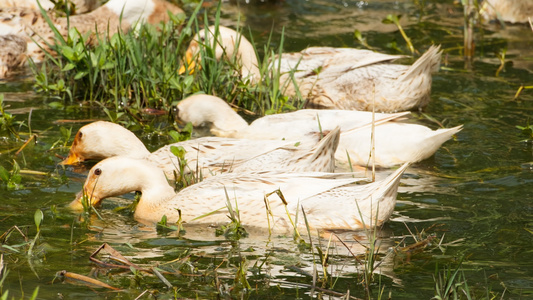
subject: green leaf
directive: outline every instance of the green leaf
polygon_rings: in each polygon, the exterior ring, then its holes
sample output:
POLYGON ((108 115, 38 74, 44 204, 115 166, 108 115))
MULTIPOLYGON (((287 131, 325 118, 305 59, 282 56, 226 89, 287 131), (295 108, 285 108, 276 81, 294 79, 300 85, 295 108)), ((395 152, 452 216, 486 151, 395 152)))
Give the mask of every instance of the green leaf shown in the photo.
POLYGON ((39 230, 40 232, 40 225, 41 225, 44 218, 44 216, 43 212, 39 209, 37 209, 34 215, 34 221, 38 232, 39 230))
POLYGON ((18 173, 14 174, 12 174, 10 182, 11 181, 16 186, 21 183, 22 176, 18 173))
POLYGON ((106 62, 101 68, 102 70, 106 70, 111 69, 115 67, 115 63, 113 62, 106 62))
POLYGON ((6 248, 14 252, 19 253, 20 253, 20 251, 9 245, 4 244, 4 245, 1 246, 4 248, 6 248))
POLYGON ((382 20, 382 23, 385 24, 396 24, 398 23, 400 18, 401 18, 401 15, 396 15, 389 14, 386 18, 382 20))
POLYGON ((56 101, 48 103, 48 106, 55 109, 62 109, 64 107, 63 103, 56 101))
POLYGON ((179 158, 184 158, 185 156, 186 151, 183 147, 179 146, 171 146, 170 149, 172 154, 179 158))
POLYGON ((189 75, 187 76, 186 76, 183 82, 186 87, 191 86, 193 84, 194 80, 194 76, 190 75, 189 75))
POLYGON ((97 68, 99 67, 100 57, 101 56, 97 55, 93 52, 91 52, 90 55, 91 65, 93 68, 97 68))
POLYGON ((362 36, 361 32, 357 29, 356 28, 354 32, 354 36, 357 40, 361 41, 363 39, 362 36))
POLYGON ((65 83, 63 79, 59 79, 61 80, 58 80, 57 85, 58 89, 60 90, 64 90, 65 86, 65 83))
POLYGON ((157 224, 158 225, 167 226, 167 219, 166 215, 163 215, 161 219, 157 224))
POLYGON ((63 72, 71 70, 75 68, 75 65, 72 63, 67 63, 63 68, 62 70, 63 72))
POLYGON ((37 286, 34 291, 30 299, 30 300, 34 300, 38 298, 37 297, 39 292, 39 286, 37 286))
POLYGON ((10 174, 8 170, 7 170, 2 166, 0 166, 0 179, 3 181, 8 182, 10 177, 10 174))
POLYGON ((76 80, 78 80, 86 76, 89 73, 86 71, 79 71, 81 72, 77 72, 74 78, 76 80))
POLYGON ((60 126, 60 131, 63 138, 68 139, 70 138, 72 132, 72 128, 67 129, 67 128, 62 126, 61 128, 60 126))
POLYGON ((20 172, 20 167, 16 160, 14 160, 13 163, 13 169, 11 173, 12 173, 12 176, 16 174, 19 174, 20 172))
POLYGON ((61 52, 65 58, 66 58, 71 61, 74 61, 75 55, 75 50, 68 46, 64 46, 62 47, 61 48, 61 52))

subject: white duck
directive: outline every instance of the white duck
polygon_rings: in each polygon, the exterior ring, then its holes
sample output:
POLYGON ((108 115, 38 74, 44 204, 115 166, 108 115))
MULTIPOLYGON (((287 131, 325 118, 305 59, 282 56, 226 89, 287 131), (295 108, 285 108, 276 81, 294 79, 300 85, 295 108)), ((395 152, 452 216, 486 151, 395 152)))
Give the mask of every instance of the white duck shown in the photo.
POLYGON ((499 19, 505 22, 516 23, 527 23, 529 18, 533 18, 533 1, 529 0, 485 0, 481 6, 480 13, 486 20, 490 21, 499 19))
POLYGON ((333 172, 335 167, 335 152, 338 145, 340 134, 340 128, 335 128, 323 139, 312 146, 307 143, 296 146, 297 141, 257 140, 211 137, 205 137, 167 145, 152 153, 144 145, 132 132, 117 124, 103 121, 98 121, 81 127, 75 137, 67 157, 61 164, 69 165, 92 159, 99 160, 115 156, 123 156, 140 159, 146 159, 163 169, 168 178, 174 178, 175 171, 179 174, 179 165, 178 158, 171 152, 171 147, 182 147, 186 151, 185 158, 188 164, 184 172, 195 174, 198 170, 204 178, 216 174, 224 172, 247 172, 273 170, 284 170, 288 172, 333 172))
MULTIPOLYGON (((307 108, 328 108, 372 111, 373 106, 377 111, 386 112, 402 111, 423 108, 429 103, 432 80, 431 73, 438 71, 441 55, 440 46, 433 46, 411 66, 389 63, 405 56, 381 54, 372 51, 349 48, 312 47, 297 53, 287 53, 282 55, 281 59, 276 58, 270 69, 279 69, 282 75, 280 81, 281 85, 285 87, 284 93, 288 96, 295 96, 298 90, 307 102, 307 108), (293 85, 291 77, 292 71, 297 85, 293 85)), ((215 47, 216 59, 235 57, 241 67, 241 74, 243 78, 249 77, 253 83, 262 80, 254 47, 246 38, 229 28, 222 26, 217 27, 211 26, 207 29, 201 30, 192 41, 186 53, 186 58, 189 68, 194 67, 199 59, 201 46, 215 47)), ((184 66, 181 71, 186 71, 184 66)))
MULTIPOLYGON (((18 7, 0 8, 0 78, 5 77, 13 69, 24 63, 28 57, 39 63, 45 56, 43 49, 50 52, 50 45, 54 45, 56 38, 46 20, 39 10, 18 7), (16 41, 15 48, 12 42, 6 43, 5 35, 10 37, 7 41, 16 41), (21 40, 27 44, 25 48, 20 48, 21 40)), ((106 4, 87 14, 71 16, 67 18, 58 18, 50 14, 48 16, 63 37, 67 38, 69 28, 75 27, 82 34, 97 30, 100 34, 109 32, 110 36, 122 28, 125 32, 133 26, 144 22, 155 23, 168 20, 167 10, 174 14, 183 12, 180 8, 164 0, 110 0, 106 4)), ((95 39, 88 39, 89 43, 95 39)))
POLYGON ((323 229, 342 229, 351 230, 380 225, 389 219, 395 207, 397 191, 401 176, 407 167, 407 163, 384 180, 364 185, 348 185, 362 180, 353 178, 339 178, 339 174, 325 173, 288 173, 284 172, 230 173, 212 177, 184 189, 176 194, 173 188, 169 186, 163 172, 148 161, 117 156, 103 160, 92 168, 83 187, 83 191, 69 206, 78 211, 83 208, 83 193, 87 196, 87 204, 96 205, 103 199, 135 191, 143 193, 134 213, 136 220, 152 223, 160 221, 164 215, 171 224, 180 219, 186 223, 228 224, 227 194, 234 209, 237 201, 241 224, 265 229, 270 228, 274 232, 292 232, 291 218, 294 222, 298 213, 298 230, 305 230, 302 206, 312 231, 323 229), (268 195, 278 190, 282 192, 287 205, 276 194, 268 195), (265 203, 265 196, 269 204, 269 217, 265 203))
MULTIPOLYGON (((233 110, 229 106, 225 101, 217 97, 208 95, 196 95, 186 98, 177 104, 178 118, 186 122, 191 122, 193 126, 209 125, 211 133, 217 136, 238 138, 257 139, 298 140, 315 139, 318 135, 320 125, 323 131, 331 130, 337 126, 341 126, 341 136, 336 155, 337 162, 346 163, 349 155, 350 161, 354 164, 362 166, 368 166, 372 164, 370 157, 372 146, 371 136, 373 115, 369 112, 341 110, 319 110, 305 109, 289 113, 270 115, 260 118, 249 124, 233 110)), ((445 129, 432 130, 422 125, 399 122, 394 123, 409 112, 390 114, 375 114, 375 153, 374 157, 376 166, 389 167, 407 162, 412 163, 423 160, 433 155, 441 145, 462 129, 462 126, 445 129)))
MULTIPOLYGON (((43 9, 48 10, 54 8, 55 4, 49 0, 0 0, 0 7, 4 8, 11 7, 26 8, 30 8, 36 10, 40 10, 39 6, 38 1, 43 9)), ((67 0, 69 5, 74 5, 75 10, 74 13, 79 14, 85 13, 94 10, 98 5, 98 1, 94 0, 67 0)))

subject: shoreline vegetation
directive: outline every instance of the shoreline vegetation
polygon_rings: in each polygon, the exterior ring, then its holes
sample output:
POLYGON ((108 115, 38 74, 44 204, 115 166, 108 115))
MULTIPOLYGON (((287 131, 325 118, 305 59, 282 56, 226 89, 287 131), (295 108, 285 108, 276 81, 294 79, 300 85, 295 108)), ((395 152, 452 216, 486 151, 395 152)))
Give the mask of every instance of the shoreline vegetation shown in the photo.
MULTIPOLYGON (((281 53, 283 46, 283 37, 277 42, 281 45, 276 49, 269 48, 269 41, 263 49, 256 48, 256 52, 264 53, 260 68, 264 80, 259 85, 252 85, 239 75, 240 64, 237 57, 219 60, 214 57, 215 41, 201 49, 202 69, 194 74, 180 74, 179 69, 183 68, 185 52, 195 33, 202 27, 211 25, 206 11, 203 16, 199 11, 202 4, 198 4, 196 9, 186 18, 184 14, 170 15, 170 22, 156 25, 144 24, 137 30, 125 33, 121 31, 111 37, 100 35, 95 46, 91 46, 86 42, 87 36, 79 33, 74 28, 70 29, 68 39, 58 39, 57 56, 50 56, 43 64, 31 66, 36 79, 36 92, 70 101, 82 101, 91 105, 101 106, 115 114, 122 113, 129 116, 134 121, 142 120, 142 111, 161 110, 169 113, 178 101, 198 92, 219 96, 237 108, 256 116, 294 110, 302 107, 302 102, 295 98, 289 99, 281 94, 279 83, 279 72, 268 70, 268 64, 275 55, 281 53)), ((215 26, 219 25, 221 8, 217 8, 214 22, 215 26)), ((241 27, 239 31, 247 31, 241 27)))

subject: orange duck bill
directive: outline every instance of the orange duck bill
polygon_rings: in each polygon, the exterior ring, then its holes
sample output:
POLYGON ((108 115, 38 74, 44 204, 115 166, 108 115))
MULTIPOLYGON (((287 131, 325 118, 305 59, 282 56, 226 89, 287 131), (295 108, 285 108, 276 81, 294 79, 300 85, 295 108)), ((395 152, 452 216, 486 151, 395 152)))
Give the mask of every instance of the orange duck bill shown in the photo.
POLYGON ((77 164, 84 161, 86 159, 79 153, 81 152, 77 150, 80 146, 82 135, 81 131, 78 131, 78 132, 75 137, 71 147, 68 155, 67 158, 60 163, 62 165, 72 165, 77 164))

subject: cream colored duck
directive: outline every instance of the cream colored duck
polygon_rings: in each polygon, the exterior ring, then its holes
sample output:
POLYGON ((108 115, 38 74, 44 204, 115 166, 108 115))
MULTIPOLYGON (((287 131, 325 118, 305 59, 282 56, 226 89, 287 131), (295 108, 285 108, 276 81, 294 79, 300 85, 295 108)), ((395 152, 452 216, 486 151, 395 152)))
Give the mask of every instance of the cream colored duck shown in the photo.
MULTIPOLYGON (((195 95, 182 100, 177 106, 178 118, 186 122, 191 122, 193 126, 209 125, 211 133, 217 136, 238 138, 257 139, 297 140, 314 139, 318 136, 319 124, 324 131, 331 130, 337 126, 341 126, 341 136, 336 156, 337 162, 348 163, 348 157, 352 163, 361 166, 368 166, 372 164, 370 157, 372 146, 371 136, 373 115, 369 112, 341 110, 321 110, 305 109, 289 113, 269 115, 256 120, 249 125, 246 121, 230 108, 226 102, 218 97, 207 95, 195 95)), ((434 131, 423 125, 396 122, 409 112, 390 114, 375 114, 375 165, 383 167, 389 167, 407 162, 412 163, 423 160, 433 155, 441 145, 462 129, 462 126, 446 129, 439 129, 434 131)))
MULTIPOLYGON (((364 185, 349 185, 362 180, 353 178, 338 178, 339 174, 327 173, 290 173, 284 172, 230 173, 212 177, 184 189, 176 194, 173 188, 169 186, 163 172, 148 161, 117 156, 103 160, 91 169, 82 190, 90 204, 97 205, 103 199, 139 190, 142 195, 135 211, 134 217, 141 222, 158 222, 165 215, 170 223, 176 222, 181 218, 186 223, 198 223, 219 225, 228 223, 227 194, 234 209, 236 200, 238 205, 240 220, 243 225, 266 229, 270 227, 275 232, 289 232, 293 230, 286 211, 287 209, 293 221, 298 220, 297 226, 301 231, 305 229, 302 207, 313 232, 323 229, 342 229, 351 230, 380 225, 389 219, 395 207, 397 191, 401 176, 407 167, 407 163, 384 180, 364 185), (281 190, 287 205, 274 193, 281 190), (269 204, 268 218, 265 204, 265 196, 269 204)), ((71 207, 78 210, 83 208, 81 195, 71 203, 71 207)))
MULTIPOLYGON (((286 53, 270 67, 281 71, 280 83, 285 86, 284 93, 288 96, 296 96, 298 91, 306 100, 307 108, 317 108, 363 110, 372 111, 373 106, 379 112, 392 112, 424 108, 429 103, 432 80, 431 73, 438 71, 441 57, 440 46, 433 46, 411 66, 395 64, 390 62, 406 56, 381 54, 372 51, 349 48, 312 47, 297 53, 286 53), (292 84, 291 74, 292 72, 297 85, 292 84)), ((242 67, 241 74, 243 78, 249 78, 253 82, 259 81, 261 77, 254 48, 248 40, 230 28, 219 26, 218 31, 212 26, 199 32, 189 46, 186 56, 189 68, 195 66, 194 58, 199 59, 200 47, 214 45, 217 59, 234 56, 242 67), (216 35, 217 42, 213 43, 216 35)))
POLYGON ((480 12, 483 17, 489 21, 494 20, 501 20, 505 22, 516 23, 527 23, 529 18, 533 18, 533 1, 529 0, 485 0, 482 5, 480 12))
POLYGON ((323 139, 312 146, 307 143, 296 146, 297 141, 257 140, 211 137, 205 137, 167 145, 152 153, 144 145, 132 132, 117 124, 103 121, 98 121, 84 126, 77 132, 68 155, 62 164, 69 165, 78 163, 87 160, 99 160, 115 156, 123 156, 140 159, 146 159, 163 169, 168 178, 174 178, 175 171, 179 174, 179 163, 177 158, 171 151, 171 147, 182 147, 186 151, 185 158, 188 164, 184 173, 193 173, 200 172, 205 177, 225 172, 247 172, 273 170, 284 170, 288 172, 333 172, 335 168, 335 152, 339 142, 340 128, 335 128, 323 139))
MULTIPOLYGON (((40 10, 39 6, 38 1, 44 10, 48 10, 54 8, 55 4, 49 0, 0 0, 0 7, 5 8, 9 7, 28 8, 36 10, 40 10)), ((69 5, 74 5, 75 10, 74 11, 75 14, 80 14, 88 12, 94 10, 98 5, 98 1, 94 0, 69 0, 69 5)))
MULTIPOLYGON (((0 78, 5 77, 13 69, 21 65, 30 57, 35 62, 41 62, 45 56, 44 50, 51 51, 49 45, 54 45, 56 38, 52 30, 39 10, 34 10, 27 8, 12 7, 14 8, 0 8, 0 78), (16 41, 16 43, 6 42, 5 36, 11 37, 7 41, 16 41), (26 48, 20 46, 22 40, 26 42, 26 48)), ((168 20, 167 10, 175 14, 183 12, 180 8, 164 0, 110 0, 106 4, 87 14, 71 16, 67 22, 67 18, 56 18, 52 13, 48 15, 62 36, 66 38, 68 34, 68 24, 83 34, 90 31, 95 32, 106 33, 108 29, 111 36, 121 28, 126 31, 133 26, 144 22, 155 23, 168 20)))

